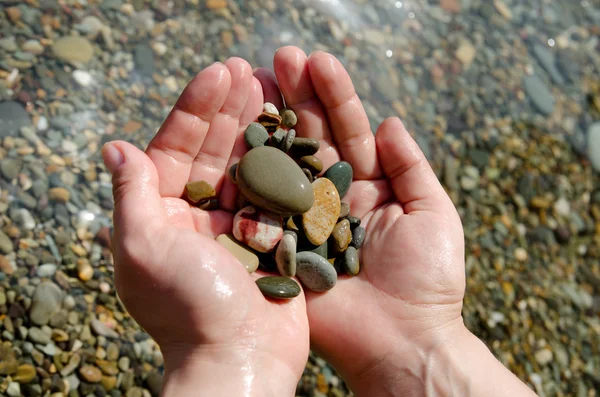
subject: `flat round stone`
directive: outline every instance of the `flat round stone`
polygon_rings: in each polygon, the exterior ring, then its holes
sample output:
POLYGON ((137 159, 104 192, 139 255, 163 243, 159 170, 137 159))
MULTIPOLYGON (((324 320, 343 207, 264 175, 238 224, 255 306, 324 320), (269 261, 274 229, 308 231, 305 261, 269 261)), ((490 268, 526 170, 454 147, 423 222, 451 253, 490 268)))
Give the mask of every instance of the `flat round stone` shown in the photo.
POLYGON ((185 189, 185 195, 189 201, 195 204, 199 202, 204 200, 208 200, 212 199, 216 197, 216 192, 213 186, 209 183, 203 180, 186 183, 185 189))
POLYGON ((91 43, 86 38, 77 36, 66 36, 60 38, 53 43, 52 49, 55 56, 60 59, 67 62, 72 62, 87 63, 93 57, 94 49, 91 43))
POLYGON ((234 256, 246 269, 250 273, 254 272, 258 268, 259 262, 257 255, 253 253, 250 249, 243 245, 238 242, 232 235, 222 234, 217 237, 216 241, 234 256))
POLYGON ((312 252, 301 252, 296 254, 296 272, 297 276, 305 287, 315 292, 323 292, 329 290, 334 287, 337 281, 337 274, 335 268, 330 264, 328 260, 312 252))
POLYGON ((244 139, 249 149, 264 146, 269 138, 269 134, 266 129, 262 124, 255 122, 249 124, 244 133, 244 139))
POLYGON ((269 102, 265 102, 263 105, 263 111, 268 113, 275 114, 279 114, 279 112, 277 108, 274 104, 269 102))
POLYGON ((337 189, 341 199, 343 198, 349 189, 353 179, 353 174, 352 167, 349 163, 344 161, 339 162, 334 164, 327 170, 323 176, 324 177, 332 181, 337 189))
POLYGON ((292 279, 286 277, 276 276, 271 276, 267 277, 263 277, 256 280, 257 285, 263 295, 269 297, 277 299, 290 299, 299 295, 301 291, 300 286, 292 279))
POLYGON ((348 274, 352 276, 357 276, 360 270, 359 257, 357 249, 351 246, 343 253, 343 270, 348 274))
POLYGON ((260 210, 253 206, 247 206, 236 213, 233 222, 233 234, 238 241, 257 251, 264 253, 273 251, 283 236, 283 228, 281 216, 275 214, 260 210))
POLYGON ((332 232, 331 236, 333 240, 334 244, 334 251, 337 253, 344 252, 348 247, 352 239, 352 233, 350 228, 350 224, 348 220, 344 219, 336 224, 332 232))
POLYGON ((286 128, 290 128, 294 127, 297 123, 298 120, 296 115, 294 111, 290 109, 285 108, 280 111, 280 115, 282 118, 282 125, 286 127, 286 128))
POLYGON ((318 178, 312 184, 314 195, 314 204, 310 209, 302 215, 302 226, 308 240, 314 245, 319 246, 326 242, 333 230, 339 217, 341 207, 340 198, 335 186, 329 179, 323 178, 318 178))
POLYGON ((300 167, 305 168, 311 171, 312 174, 315 175, 319 174, 323 169, 323 163, 318 157, 310 155, 311 156, 305 156, 301 157, 298 163, 300 167))
POLYGON ((313 155, 317 153, 320 147, 320 144, 318 140, 311 138, 295 137, 291 148, 288 153, 291 157, 296 159, 300 158, 304 156, 313 155))
POLYGON ((275 258, 278 270, 282 276, 290 277, 294 277, 296 273, 296 241, 293 235, 289 234, 285 234, 279 243, 276 251, 275 258))
POLYGON ((352 240, 349 244, 359 250, 362 246, 365 238, 366 232, 366 231, 363 227, 359 226, 352 231, 352 240))
POLYGON ((238 165, 236 179, 239 190, 250 202, 259 207, 284 216, 290 216, 304 213, 312 207, 314 202, 314 195, 312 186, 299 166, 288 156, 277 149, 267 146, 263 146, 251 150, 243 156, 238 165))
POLYGON ((296 130, 292 129, 287 132, 287 133, 281 144, 281 149, 282 151, 287 153, 291 147, 293 143, 294 139, 296 135, 296 130))

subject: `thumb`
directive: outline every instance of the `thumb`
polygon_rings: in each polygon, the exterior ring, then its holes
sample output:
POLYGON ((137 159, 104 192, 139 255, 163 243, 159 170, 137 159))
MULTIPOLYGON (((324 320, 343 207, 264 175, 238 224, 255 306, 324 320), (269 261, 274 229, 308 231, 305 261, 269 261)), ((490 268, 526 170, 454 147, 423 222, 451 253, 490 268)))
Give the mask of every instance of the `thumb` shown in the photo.
POLYGON ((113 216, 115 234, 120 240, 133 236, 143 236, 145 231, 157 230, 152 225, 159 225, 165 217, 158 188, 158 175, 155 165, 146 154, 131 144, 123 141, 114 141, 105 144, 102 149, 102 154, 106 167, 112 175, 115 208, 113 216))

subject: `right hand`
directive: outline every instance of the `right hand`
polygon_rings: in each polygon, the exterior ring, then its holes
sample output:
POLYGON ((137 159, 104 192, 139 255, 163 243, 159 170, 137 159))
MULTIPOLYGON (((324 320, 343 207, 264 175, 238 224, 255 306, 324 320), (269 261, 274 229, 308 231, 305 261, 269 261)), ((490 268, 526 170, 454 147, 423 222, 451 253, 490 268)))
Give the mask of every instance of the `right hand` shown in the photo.
MULTIPOLYGON (((274 65, 276 79, 287 106, 293 108, 300 119, 296 129, 299 136, 319 139, 322 147, 317 155, 323 160, 325 168, 340 160, 348 161, 354 168, 354 181, 343 201, 350 204, 352 214, 361 218, 367 232, 365 243, 361 250, 361 273, 356 277, 340 279, 336 287, 324 294, 307 293, 307 300, 312 348, 334 365, 352 387, 368 378, 377 378, 392 360, 399 371, 413 371, 417 363, 410 359, 431 350, 464 331, 461 311, 465 288, 464 240, 461 222, 453 204, 438 181, 426 159, 399 119, 393 118, 383 122, 374 136, 370 129, 369 121, 348 74, 339 61, 329 53, 317 52, 308 57, 297 47, 284 47, 275 54, 274 65), (398 368, 397 357, 403 357, 405 368, 398 368)), ((265 91, 274 91, 275 81, 263 78, 261 82, 265 91)))

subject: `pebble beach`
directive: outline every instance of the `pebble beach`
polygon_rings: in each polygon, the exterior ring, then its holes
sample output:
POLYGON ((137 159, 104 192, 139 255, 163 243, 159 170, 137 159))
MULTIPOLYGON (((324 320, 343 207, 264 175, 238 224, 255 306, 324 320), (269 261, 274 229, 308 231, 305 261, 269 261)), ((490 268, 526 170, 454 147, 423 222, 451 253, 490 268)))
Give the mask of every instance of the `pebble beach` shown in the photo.
MULTIPOLYGON (((598 0, 280 0, 60 0, 0 0, 0 394, 12 397, 159 396, 165 366, 158 346, 132 319, 116 295, 109 242, 113 208, 111 179, 98 153, 105 142, 121 138, 145 149, 187 83, 203 68, 234 55, 247 59, 254 66, 272 67, 273 52, 283 45, 297 45, 307 53, 319 49, 335 54, 349 71, 374 130, 386 117, 399 116, 419 144, 458 209, 465 230, 467 286, 463 315, 467 327, 484 341, 497 358, 541 396, 598 397, 600 388, 600 7, 598 0)), ((295 395, 305 397, 341 397, 353 395, 335 371, 322 359, 312 353, 295 395)))

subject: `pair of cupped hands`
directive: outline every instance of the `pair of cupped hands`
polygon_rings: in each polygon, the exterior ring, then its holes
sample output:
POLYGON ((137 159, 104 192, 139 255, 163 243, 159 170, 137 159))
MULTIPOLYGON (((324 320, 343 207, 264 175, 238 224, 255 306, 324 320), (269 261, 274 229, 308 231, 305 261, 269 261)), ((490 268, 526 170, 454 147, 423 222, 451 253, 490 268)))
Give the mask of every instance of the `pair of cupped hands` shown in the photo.
POLYGON ((333 365, 356 391, 383 377, 392 365, 398 372, 411 374, 413 363, 398 358, 414 356, 415 351, 430 351, 464 332, 461 310, 465 287, 463 230, 458 214, 424 156, 398 118, 387 118, 373 135, 366 113, 345 69, 333 55, 318 51, 308 56, 297 47, 279 48, 274 57, 274 72, 263 68, 254 69, 239 57, 206 67, 189 83, 145 152, 123 141, 109 142, 102 151, 106 166, 113 175, 115 205, 113 246, 117 292, 130 313, 159 344, 165 359, 166 375, 163 395, 293 395, 311 348, 333 365), (343 159, 353 166, 354 180, 344 200, 366 228, 366 240, 360 252, 361 273, 353 278, 340 277, 336 286, 326 293, 303 292, 297 298, 287 301, 266 300, 255 284, 255 279, 266 275, 260 272, 249 275, 236 259, 213 239, 219 234, 231 233, 237 191, 226 172, 247 150, 243 137, 245 129, 261 113, 264 101, 292 108, 298 116, 297 135, 320 140, 319 156, 325 168, 343 159), (206 212, 194 207, 180 198, 188 181, 206 180, 217 188, 221 210, 206 212))

